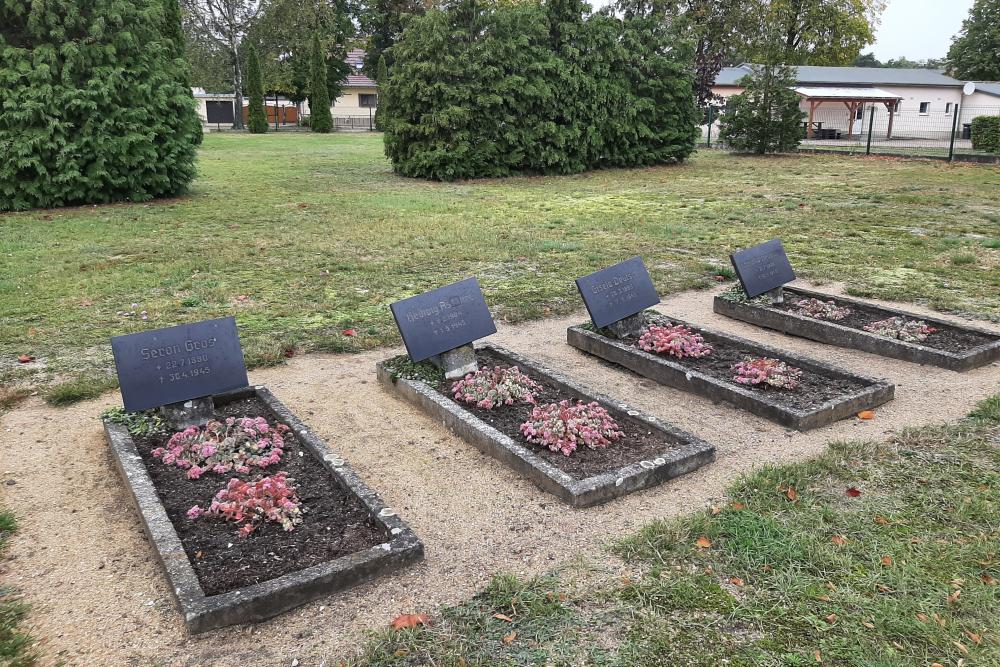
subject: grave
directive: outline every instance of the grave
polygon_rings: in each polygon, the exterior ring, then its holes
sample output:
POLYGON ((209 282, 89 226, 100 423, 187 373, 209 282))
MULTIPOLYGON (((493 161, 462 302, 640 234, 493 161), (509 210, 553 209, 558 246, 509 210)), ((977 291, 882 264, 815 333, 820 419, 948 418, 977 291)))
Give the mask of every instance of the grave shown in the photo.
POLYGON ((782 302, 782 287, 787 283, 794 281, 796 277, 780 240, 774 239, 763 244, 732 253, 730 259, 739 280, 749 300, 768 293, 775 302, 782 302))
POLYGON ((423 545, 409 528, 358 476, 353 469, 263 386, 249 386, 234 318, 224 318, 113 338, 112 343, 126 412, 105 414, 105 431, 116 466, 138 510, 145 531, 166 574, 188 630, 197 633, 233 624, 259 621, 326 595, 396 570, 423 558, 423 545), (229 515, 214 516, 207 508, 224 493, 227 504, 252 493, 262 502, 274 502, 288 525, 277 525, 249 512, 238 532, 229 515), (280 551, 296 557, 271 560, 260 555, 280 551), (299 502, 298 489, 305 488, 308 502, 299 502), (294 509, 277 503, 284 496, 294 509), (242 443, 227 449, 226 442, 242 443))

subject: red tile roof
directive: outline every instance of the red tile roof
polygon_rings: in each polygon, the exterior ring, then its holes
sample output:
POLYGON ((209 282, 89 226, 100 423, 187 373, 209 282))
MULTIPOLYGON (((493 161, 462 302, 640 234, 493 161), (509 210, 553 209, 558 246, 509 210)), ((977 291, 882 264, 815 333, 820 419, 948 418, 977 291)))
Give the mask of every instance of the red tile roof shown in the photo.
POLYGON ((342 82, 345 87, 377 87, 377 83, 373 80, 361 72, 361 68, 364 62, 366 54, 365 50, 361 49, 352 49, 347 54, 345 59, 352 69, 352 73, 347 76, 346 80, 342 82))

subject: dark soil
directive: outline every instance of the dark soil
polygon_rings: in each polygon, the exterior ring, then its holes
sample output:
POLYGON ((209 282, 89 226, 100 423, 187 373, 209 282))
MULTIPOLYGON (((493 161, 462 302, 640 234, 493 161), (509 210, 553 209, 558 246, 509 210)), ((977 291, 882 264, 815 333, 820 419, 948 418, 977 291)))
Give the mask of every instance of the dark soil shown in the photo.
MULTIPOLYGON (((759 352, 706 335, 706 340, 713 348, 712 355, 700 358, 679 358, 667 355, 659 356, 673 363, 747 390, 787 407, 798 410, 807 411, 817 408, 823 404, 859 392, 869 384, 853 379, 818 373, 803 368, 798 386, 792 390, 764 385, 745 385, 734 382, 732 367, 746 357, 760 357, 759 352)), ((649 320, 658 324, 675 323, 665 317, 646 315, 649 320)), ((621 341, 638 349, 638 337, 626 337, 621 341)), ((778 358, 798 368, 794 361, 778 355, 778 358)))
MULTIPOLYGON (((206 595, 214 595, 265 581, 377 545, 388 540, 386 535, 369 518, 367 510, 353 494, 340 486, 335 479, 291 433, 286 436, 282 463, 244 475, 207 473, 197 480, 188 480, 183 469, 166 465, 151 456, 152 450, 165 444, 169 437, 135 439, 136 445, 206 595), (276 522, 263 522, 248 538, 237 535, 238 524, 207 515, 191 521, 185 514, 195 503, 207 508, 215 494, 234 476, 247 480, 280 472, 285 470, 293 481, 304 509, 303 522, 288 533, 276 522)), ((279 420, 261 401, 254 397, 216 406, 216 418, 262 416, 273 425, 279 420)))
MULTIPOLYGON (((961 328, 935 323, 931 324, 937 331, 928 335, 926 339, 918 344, 951 353, 960 353, 996 341, 997 337, 991 336, 961 328)), ((867 324, 897 316, 876 306, 859 306, 855 304, 842 302, 833 297, 823 297, 823 301, 832 301, 839 306, 850 308, 852 312, 842 320, 820 320, 863 331, 867 324)), ((785 287, 785 299, 783 303, 771 305, 775 309, 787 312, 793 311, 798 300, 806 296, 785 287)), ((911 319, 921 319, 918 315, 911 319)))
MULTIPOLYGON (((676 448, 680 443, 659 431, 653 431, 647 426, 610 404, 603 404, 626 436, 604 448, 594 449, 582 447, 568 456, 528 442, 520 431, 520 427, 529 417, 534 406, 527 404, 517 404, 509 406, 498 406, 490 410, 479 408, 472 404, 454 401, 459 405, 499 431, 532 450, 543 459, 576 479, 583 479, 612 471, 643 460, 652 460, 676 448)), ((548 378, 522 366, 520 370, 542 386, 542 390, 536 393, 537 405, 581 398, 562 389, 548 378)), ((508 367, 515 364, 513 360, 486 350, 476 350, 480 368, 499 366, 508 367)), ((439 392, 453 400, 451 390, 454 381, 442 380, 436 387, 439 392)))

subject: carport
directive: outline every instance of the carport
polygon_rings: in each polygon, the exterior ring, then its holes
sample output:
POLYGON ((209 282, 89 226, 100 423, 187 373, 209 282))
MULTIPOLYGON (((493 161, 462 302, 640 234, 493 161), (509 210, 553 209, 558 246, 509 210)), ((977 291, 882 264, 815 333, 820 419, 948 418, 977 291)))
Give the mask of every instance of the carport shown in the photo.
POLYGON ((848 137, 852 134, 856 115, 859 108, 866 103, 883 103, 887 108, 889 115, 888 126, 886 138, 891 140, 893 126, 894 114, 898 103, 902 97, 881 89, 875 88, 808 87, 798 87, 794 89, 797 94, 809 102, 809 110, 806 135, 809 139, 813 138, 814 122, 814 115, 817 108, 825 102, 842 102, 849 112, 848 137))

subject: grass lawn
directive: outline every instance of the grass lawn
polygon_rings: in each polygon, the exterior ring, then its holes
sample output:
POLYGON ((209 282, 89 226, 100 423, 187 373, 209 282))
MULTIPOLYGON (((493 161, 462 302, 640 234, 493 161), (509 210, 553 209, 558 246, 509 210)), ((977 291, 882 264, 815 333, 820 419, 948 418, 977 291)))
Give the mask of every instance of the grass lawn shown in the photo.
POLYGON ((52 403, 72 402, 114 386, 109 336, 235 313, 249 364, 279 363, 288 354, 314 349, 355 350, 397 341, 388 303, 472 274, 478 276, 498 319, 516 321, 579 308, 573 278, 635 254, 643 254, 661 293, 710 285, 730 250, 781 236, 800 275, 811 279, 848 281, 854 294, 926 302, 935 307, 995 319, 1000 317, 1000 168, 828 156, 750 158, 707 150, 680 167, 604 171, 575 176, 439 184, 398 178, 382 156, 379 134, 207 135, 200 157, 200 176, 188 197, 144 204, 85 207, 0 215, 0 389, 0 409, 14 403, 32 386, 49 392, 52 403), (22 353, 38 357, 34 363, 18 364, 22 353), (343 336, 348 327, 360 335, 343 336))
POLYGON ((1000 549, 1000 397, 985 400, 969 419, 959 424, 905 431, 889 442, 835 442, 820 459, 790 466, 764 468, 731 487, 726 502, 676 521, 654 524, 613 547, 625 567, 610 575, 608 568, 580 566, 527 582, 500 575, 478 597, 443 612, 432 625, 378 634, 349 665, 375 667, 403 666, 556 665, 731 667, 830 665, 860 667, 994 666, 1000 664, 1000 549))

